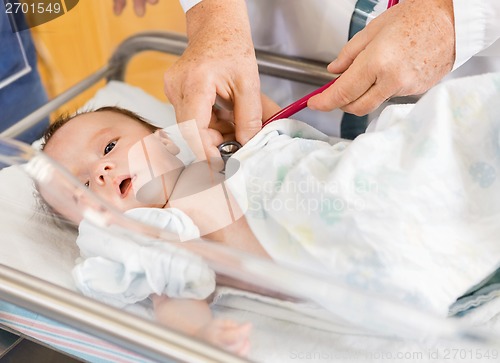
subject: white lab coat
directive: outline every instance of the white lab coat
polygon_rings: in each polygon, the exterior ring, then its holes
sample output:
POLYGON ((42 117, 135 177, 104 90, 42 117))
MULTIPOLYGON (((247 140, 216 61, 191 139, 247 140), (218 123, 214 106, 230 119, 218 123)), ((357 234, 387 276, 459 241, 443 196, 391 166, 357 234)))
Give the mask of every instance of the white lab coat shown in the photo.
MULTIPOLYGON (((248 9, 254 43, 256 48, 288 55, 303 57, 326 62, 332 61, 348 40, 349 26, 358 0, 247 0, 248 9)), ((452 72, 447 78, 500 70, 500 0, 453 0, 456 32, 456 60, 452 72)), ((262 77, 262 90, 282 106, 286 105, 312 91, 315 87, 276 79, 269 77, 262 77)), ((304 120, 330 135, 338 135, 340 120, 342 113, 338 110, 331 113, 322 113, 305 110, 293 117, 304 120)), ((371 3, 377 3, 373 13, 368 16, 368 21, 386 8, 388 0, 370 0, 371 3)), ((201 0, 180 0, 185 11, 201 0)))

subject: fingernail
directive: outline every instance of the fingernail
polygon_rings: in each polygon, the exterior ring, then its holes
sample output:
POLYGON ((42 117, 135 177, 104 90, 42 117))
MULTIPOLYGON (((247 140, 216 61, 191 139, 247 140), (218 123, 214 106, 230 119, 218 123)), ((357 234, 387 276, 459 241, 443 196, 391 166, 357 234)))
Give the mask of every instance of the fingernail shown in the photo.
POLYGON ((314 104, 313 101, 313 99, 316 97, 314 96, 310 98, 307 103, 307 107, 312 110, 317 110, 317 109, 314 104))
POLYGON ((328 64, 327 69, 328 72, 333 73, 336 68, 338 64, 338 58, 332 61, 332 62, 328 64))
POLYGON ((245 144, 253 138, 262 128, 262 121, 260 118, 259 120, 255 120, 247 122, 246 126, 245 124, 245 129, 240 131, 237 125, 236 132, 236 137, 237 141, 241 143, 243 145, 245 144))
POLYGON ((145 13, 145 9, 142 7, 136 7, 135 10, 137 16, 142 17, 143 17, 145 13))

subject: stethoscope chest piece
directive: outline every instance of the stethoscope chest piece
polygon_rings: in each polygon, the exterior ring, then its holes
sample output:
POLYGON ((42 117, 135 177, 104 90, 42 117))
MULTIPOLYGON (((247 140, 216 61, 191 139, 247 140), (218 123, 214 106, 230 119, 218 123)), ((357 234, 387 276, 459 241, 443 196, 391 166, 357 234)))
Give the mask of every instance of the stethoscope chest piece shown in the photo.
POLYGON ((238 142, 236 141, 228 141, 221 143, 218 147, 218 149, 222 158, 224 162, 224 168, 221 172, 221 173, 225 174, 225 168, 227 160, 243 146, 238 142))

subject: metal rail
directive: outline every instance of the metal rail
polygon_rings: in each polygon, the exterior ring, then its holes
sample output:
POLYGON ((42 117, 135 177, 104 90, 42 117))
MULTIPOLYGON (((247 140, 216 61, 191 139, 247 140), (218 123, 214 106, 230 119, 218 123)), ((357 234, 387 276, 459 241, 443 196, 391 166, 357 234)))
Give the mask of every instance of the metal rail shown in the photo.
POLYGON ((158 325, 154 323, 91 299, 82 296, 74 292, 0 264, 0 295, 2 300, 38 313, 52 319, 103 339, 156 361, 163 362, 177 362, 224 363, 243 363, 248 361, 204 343, 158 325))
POLYGON ((92 86, 107 76, 112 70, 110 65, 107 65, 76 84, 70 88, 31 113, 15 124, 0 133, 0 137, 9 138, 14 138, 43 120, 60 107, 92 86))
MULTIPOLYGON (((126 67, 132 57, 140 52, 152 50, 179 56, 183 53, 187 45, 187 38, 182 34, 162 32, 146 32, 131 37, 124 41, 117 49, 109 62, 114 65, 114 73, 107 79, 114 80, 124 80, 126 67)), ((321 86, 333 79, 333 75, 326 71, 326 64, 310 60, 298 58, 289 57, 259 50, 255 50, 260 73, 274 76, 304 83, 321 86)))
MULTIPOLYGON (((138 54, 145 51, 156 51, 178 56, 182 55, 187 46, 187 38, 181 34, 169 32, 144 32, 131 37, 122 42, 114 52, 107 65, 82 80, 9 128, 0 133, 0 137, 14 138, 44 119, 66 103, 103 79, 124 81, 127 67, 131 59, 138 54)), ((263 51, 256 51, 257 60, 260 73, 319 86, 324 85, 332 79, 333 75, 326 71, 326 65, 318 62, 279 55, 263 51)), ((161 76, 158 81, 161 82, 161 76)))

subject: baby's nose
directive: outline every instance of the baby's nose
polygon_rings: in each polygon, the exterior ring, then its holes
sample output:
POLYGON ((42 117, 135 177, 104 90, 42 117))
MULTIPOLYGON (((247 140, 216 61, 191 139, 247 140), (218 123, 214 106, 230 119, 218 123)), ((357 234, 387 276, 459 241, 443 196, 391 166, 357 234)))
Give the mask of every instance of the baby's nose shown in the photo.
POLYGON ((110 163, 99 163, 96 167, 94 174, 95 181, 99 184, 105 184, 107 179, 110 177, 110 173, 111 173, 113 169, 113 165, 110 163))

